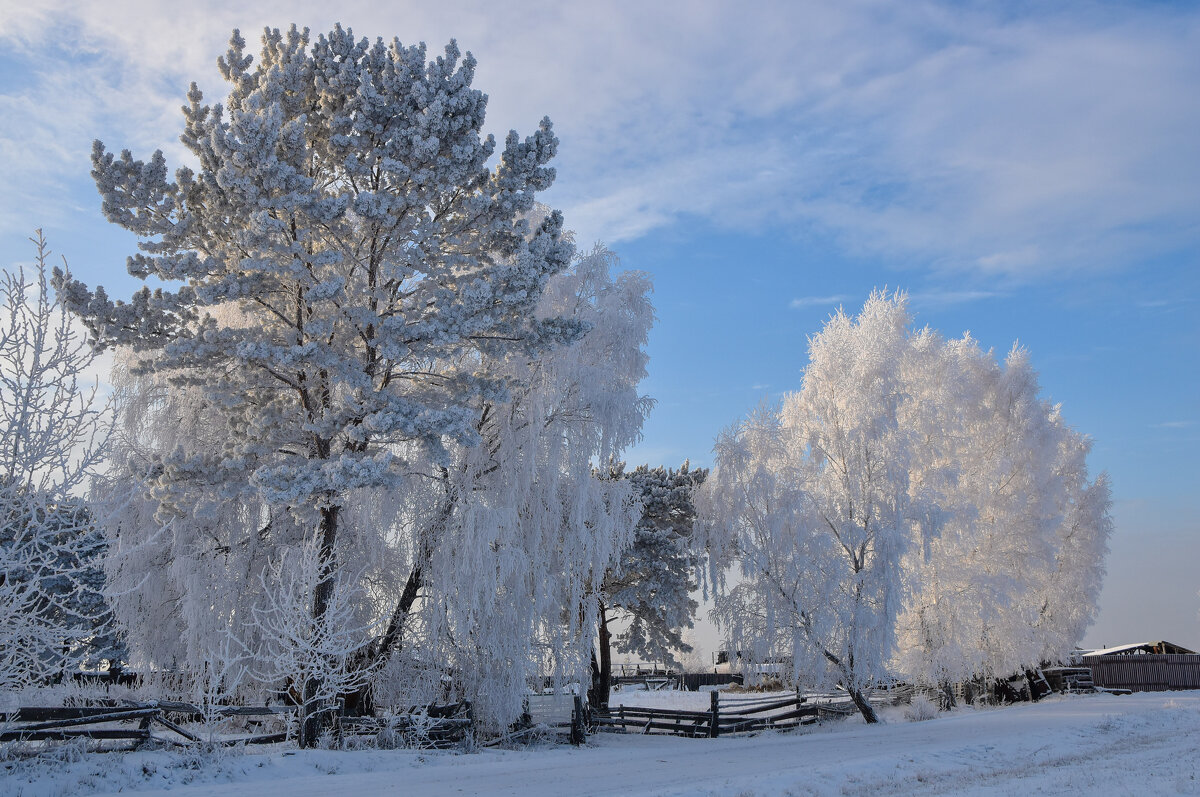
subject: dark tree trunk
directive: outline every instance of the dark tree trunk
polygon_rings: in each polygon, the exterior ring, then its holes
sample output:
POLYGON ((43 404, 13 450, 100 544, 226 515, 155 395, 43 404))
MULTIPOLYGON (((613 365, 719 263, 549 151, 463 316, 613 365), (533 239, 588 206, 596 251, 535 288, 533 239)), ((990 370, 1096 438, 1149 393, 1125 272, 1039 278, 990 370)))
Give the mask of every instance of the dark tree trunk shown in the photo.
POLYGON ((340 511, 340 507, 334 506, 321 509, 319 527, 321 538, 320 552, 322 568, 314 596, 312 613, 313 619, 318 621, 322 619, 327 610, 334 586, 336 565, 335 547, 340 511))
MULTIPOLYGON (((333 506, 320 509, 320 542, 321 565, 320 576, 314 593, 312 615, 314 624, 321 623, 329 605, 335 581, 336 569, 335 546, 341 507, 333 506)), ((302 687, 302 712, 303 718, 299 742, 302 747, 312 747, 316 742, 322 729, 322 724, 328 717, 315 702, 321 688, 320 678, 310 677, 302 687)))
MULTIPOLYGON (((438 538, 451 518, 456 504, 456 492, 448 487, 446 496, 438 517, 422 536, 413 564, 401 595, 391 615, 384 633, 378 640, 364 649, 359 658, 359 668, 368 669, 380 666, 391 655, 402 647, 407 620, 424 584, 423 573, 424 564, 429 561, 433 547, 430 540, 438 538)), ((347 713, 361 716, 375 713, 368 685, 344 696, 347 713)))
POLYGON ((369 652, 369 665, 373 666, 382 662, 401 646, 406 620, 424 584, 423 577, 423 567, 432 555, 433 545, 431 541, 440 537, 452 516, 456 503, 456 492, 448 488, 448 492, 437 518, 419 539, 418 551, 414 553, 414 561, 403 591, 393 611, 384 634, 376 645, 372 646, 369 652))
POLYGON ((953 684, 948 680, 942 682, 941 689, 946 710, 949 710, 957 706, 957 702, 954 693, 953 684))
POLYGON ((611 654, 611 635, 609 630, 605 604, 600 602, 598 616, 599 620, 598 627, 599 676, 597 686, 597 690, 599 701, 598 706, 604 708, 608 707, 611 684, 612 671, 611 654))
MULTIPOLYGON (((879 720, 874 708, 859 689, 847 687, 847 691, 856 707, 867 723, 877 723, 879 720)), ((842 660, 837 656, 828 650, 824 650, 822 655, 842 672, 844 682, 850 684, 853 680, 852 675, 854 671, 854 659, 852 650, 847 657, 848 666, 843 665, 842 660)))
POLYGON ((402 638, 406 619, 414 604, 422 584, 422 567, 418 564, 414 564, 406 583, 401 596, 393 612, 386 630, 378 645, 373 657, 376 662, 381 661, 391 654, 399 645, 402 638))
MULTIPOLYGON (((401 646, 406 621, 422 585, 422 571, 420 566, 414 565, 407 580, 401 596, 389 620, 388 626, 378 642, 368 647, 361 657, 360 667, 365 669, 379 665, 401 646)), ((347 715, 353 716, 367 716, 374 714, 374 705, 370 695, 369 685, 365 685, 357 690, 344 696, 347 715)))
POLYGON ((875 709, 864 695, 861 690, 855 689, 848 689, 848 692, 854 704, 858 708, 866 723, 871 724, 878 723, 878 717, 875 709))
POLYGON ((600 669, 595 649, 593 649, 591 656, 591 680, 587 695, 588 695, 588 703, 591 708, 597 709, 603 707, 603 702, 600 696, 600 669))

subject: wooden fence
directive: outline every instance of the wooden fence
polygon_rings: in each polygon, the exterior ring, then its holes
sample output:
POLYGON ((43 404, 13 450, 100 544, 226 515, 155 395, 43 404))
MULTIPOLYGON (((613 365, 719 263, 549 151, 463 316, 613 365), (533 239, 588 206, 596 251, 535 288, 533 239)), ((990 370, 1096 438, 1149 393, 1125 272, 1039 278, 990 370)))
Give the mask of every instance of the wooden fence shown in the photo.
MULTIPOLYGON (((184 727, 184 723, 194 721, 204 713, 193 704, 165 701, 114 706, 56 707, 23 707, 14 712, 0 715, 0 742, 47 741, 61 741, 78 738, 101 740, 126 740, 132 742, 134 747, 153 741, 184 746, 203 741, 200 736, 184 727)), ((286 722, 295 712, 295 708, 288 706, 232 706, 220 708, 209 715, 217 718, 283 716, 286 722)), ((287 729, 281 732, 223 737, 214 742, 221 745, 266 744, 286 741, 287 729)))
POLYGON ((1181 689, 1200 689, 1200 655, 1168 654, 1133 654, 1126 655, 1084 656, 1079 659, 1080 664, 1091 669, 1094 682, 1097 686, 1138 691, 1155 691, 1181 689))
MULTIPOLYGON (((289 705, 269 706, 228 706, 209 711, 208 720, 214 723, 241 717, 256 725, 276 716, 278 730, 268 733, 222 734, 203 739, 195 725, 205 720, 203 709, 190 703, 166 701, 119 705, 75 707, 24 707, 8 714, 0 713, 0 742, 63 741, 77 738, 128 741, 135 748, 151 742, 181 746, 209 742, 222 746, 270 744, 287 741, 296 719, 297 707, 289 705)), ((347 736, 362 737, 373 736, 388 746, 410 746, 422 748, 443 748, 455 746, 464 741, 472 725, 471 708, 468 702, 441 706, 435 705, 380 717, 344 717, 335 705, 327 709, 333 720, 331 729, 340 743, 347 736)))
POLYGON ((724 734, 768 730, 784 730, 815 722, 823 708, 817 704, 809 704, 805 697, 798 695, 733 697, 712 691, 709 711, 695 711, 659 708, 647 708, 621 705, 600 711, 593 711, 592 724, 595 730, 621 733, 668 734, 694 738, 714 738, 724 734))
POLYGON ((576 746, 586 741, 588 715, 581 696, 568 692, 526 696, 524 708, 521 718, 509 728, 508 732, 484 742, 484 746, 493 747, 514 743, 523 744, 538 739, 553 739, 557 741, 568 741, 576 746))

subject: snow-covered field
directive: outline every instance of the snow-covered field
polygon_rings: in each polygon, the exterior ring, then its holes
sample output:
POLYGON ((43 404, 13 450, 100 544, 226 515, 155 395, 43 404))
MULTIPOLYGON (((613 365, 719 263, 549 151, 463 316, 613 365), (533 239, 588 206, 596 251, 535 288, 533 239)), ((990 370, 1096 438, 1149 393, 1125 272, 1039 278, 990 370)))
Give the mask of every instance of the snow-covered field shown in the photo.
POLYGON ((834 722, 800 732, 717 739, 596 735, 582 748, 546 746, 519 750, 486 750, 469 754, 404 751, 286 751, 229 754, 217 761, 200 761, 178 752, 64 756, 53 764, 6 761, 0 791, 4 795, 65 795, 107 793, 168 793, 182 796, 252 794, 267 797, 364 797, 375 794, 548 796, 553 795, 782 795, 973 794, 986 795, 1067 794, 1200 794, 1200 692, 1054 697, 1037 704, 984 710, 962 709, 926 722, 904 722, 902 708, 885 711, 886 724, 870 727, 853 720, 834 722))

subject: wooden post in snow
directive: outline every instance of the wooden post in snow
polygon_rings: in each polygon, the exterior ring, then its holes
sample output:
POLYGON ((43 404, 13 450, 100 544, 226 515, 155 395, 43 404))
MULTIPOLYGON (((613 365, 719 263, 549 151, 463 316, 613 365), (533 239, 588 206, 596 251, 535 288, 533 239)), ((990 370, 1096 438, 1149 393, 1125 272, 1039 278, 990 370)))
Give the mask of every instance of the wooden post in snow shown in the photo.
POLYGON ((711 715, 709 733, 709 738, 715 738, 719 736, 719 691, 714 689, 710 694, 710 711, 711 715))

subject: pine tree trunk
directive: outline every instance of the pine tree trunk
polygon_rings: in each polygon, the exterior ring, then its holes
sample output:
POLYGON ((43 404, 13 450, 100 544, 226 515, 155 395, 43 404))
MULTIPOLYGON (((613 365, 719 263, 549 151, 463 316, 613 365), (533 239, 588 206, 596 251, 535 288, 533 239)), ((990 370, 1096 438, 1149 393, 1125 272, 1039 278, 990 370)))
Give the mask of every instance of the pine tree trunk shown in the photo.
POLYGON ((321 508, 319 529, 321 536, 320 554, 322 567, 321 576, 317 584, 314 596, 312 614, 314 621, 320 621, 327 610, 332 593, 335 580, 335 547, 340 511, 340 506, 321 508))
MULTIPOLYGON (((334 555, 340 510, 337 505, 320 509, 321 559, 322 570, 314 593, 312 615, 314 624, 322 623, 333 592, 336 564, 334 555)), ((303 704, 301 730, 299 742, 303 748, 315 745, 321 730, 321 720, 325 715, 315 703, 321 688, 320 678, 309 677, 303 686, 302 693, 303 704)))
POLYGON ((596 651, 594 647, 591 656, 591 682, 588 691, 588 700, 589 706, 595 709, 601 708, 604 704, 600 695, 600 670, 596 651))

